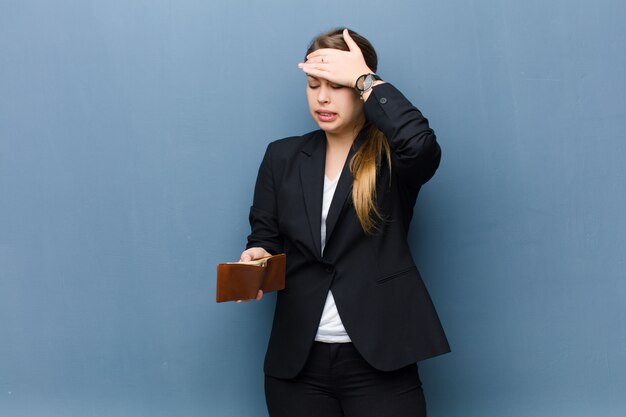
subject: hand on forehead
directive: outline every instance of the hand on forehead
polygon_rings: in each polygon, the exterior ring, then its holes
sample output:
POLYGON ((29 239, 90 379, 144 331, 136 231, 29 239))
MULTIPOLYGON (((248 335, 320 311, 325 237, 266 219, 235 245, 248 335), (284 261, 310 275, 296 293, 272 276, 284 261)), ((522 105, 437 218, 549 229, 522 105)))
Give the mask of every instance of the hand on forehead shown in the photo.
POLYGON ((298 64, 298 67, 304 71, 307 75, 319 79, 324 79, 330 82, 349 87, 353 87, 356 80, 361 74, 373 72, 367 66, 362 53, 358 46, 350 36, 346 28, 343 32, 344 39, 350 50, 346 51, 330 48, 321 48, 310 53, 306 58, 306 62, 298 64))

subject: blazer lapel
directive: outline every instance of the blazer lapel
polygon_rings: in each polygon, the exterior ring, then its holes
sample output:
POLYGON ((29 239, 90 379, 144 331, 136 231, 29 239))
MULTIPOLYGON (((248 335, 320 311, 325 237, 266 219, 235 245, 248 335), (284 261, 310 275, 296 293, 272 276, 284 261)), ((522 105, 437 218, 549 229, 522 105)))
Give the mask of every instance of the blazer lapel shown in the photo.
POLYGON ((351 194, 353 182, 353 177, 350 168, 350 161, 355 153, 364 142, 366 135, 365 130, 362 130, 355 140, 350 150, 340 176, 340 178, 332 200, 326 222, 326 243, 328 243, 339 218, 344 209, 347 205, 349 195, 351 194))
POLYGON ((324 175, 326 152, 326 139, 323 131, 318 131, 301 150, 305 154, 304 159, 300 167, 300 178, 305 205, 306 213, 308 219, 315 252, 321 258, 321 222, 323 190, 324 175))

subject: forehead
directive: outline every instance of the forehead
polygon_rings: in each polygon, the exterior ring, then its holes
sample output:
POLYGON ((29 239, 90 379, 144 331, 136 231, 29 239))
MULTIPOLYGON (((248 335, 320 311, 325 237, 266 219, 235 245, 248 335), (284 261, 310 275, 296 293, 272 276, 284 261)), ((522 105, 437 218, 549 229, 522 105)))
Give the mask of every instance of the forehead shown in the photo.
POLYGON ((313 75, 306 75, 307 81, 312 82, 324 82, 328 83, 331 82, 324 78, 312 76, 313 75))

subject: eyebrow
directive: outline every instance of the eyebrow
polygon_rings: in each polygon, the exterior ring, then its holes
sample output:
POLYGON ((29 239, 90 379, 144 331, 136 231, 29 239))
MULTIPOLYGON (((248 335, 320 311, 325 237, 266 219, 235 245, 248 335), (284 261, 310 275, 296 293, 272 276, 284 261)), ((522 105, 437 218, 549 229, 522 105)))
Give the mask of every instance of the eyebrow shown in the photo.
POLYGON ((309 75, 307 75, 307 78, 312 80, 314 81, 318 81, 320 80, 316 77, 309 75))

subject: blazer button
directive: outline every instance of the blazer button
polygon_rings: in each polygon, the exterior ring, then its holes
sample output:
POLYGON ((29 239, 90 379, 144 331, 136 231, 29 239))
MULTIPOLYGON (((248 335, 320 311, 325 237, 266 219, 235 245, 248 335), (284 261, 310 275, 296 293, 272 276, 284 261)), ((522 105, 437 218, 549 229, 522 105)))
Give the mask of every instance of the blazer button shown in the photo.
POLYGON ((330 265, 327 265, 325 269, 326 272, 328 273, 332 273, 334 271, 334 267, 330 265))
POLYGON ((386 104, 387 102, 387 100, 384 96, 382 99, 381 97, 379 101, 380 103, 381 104, 386 104))

